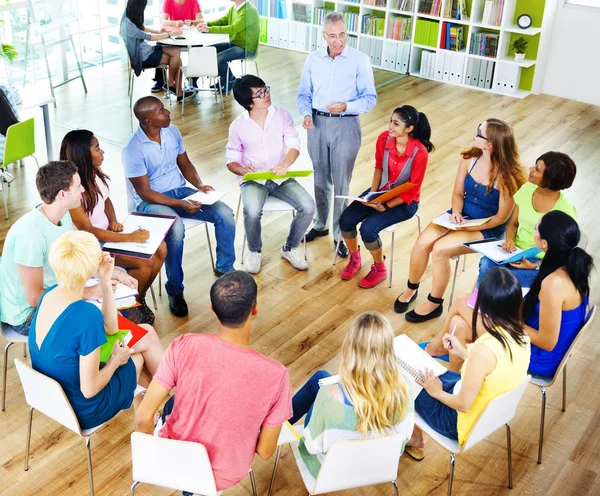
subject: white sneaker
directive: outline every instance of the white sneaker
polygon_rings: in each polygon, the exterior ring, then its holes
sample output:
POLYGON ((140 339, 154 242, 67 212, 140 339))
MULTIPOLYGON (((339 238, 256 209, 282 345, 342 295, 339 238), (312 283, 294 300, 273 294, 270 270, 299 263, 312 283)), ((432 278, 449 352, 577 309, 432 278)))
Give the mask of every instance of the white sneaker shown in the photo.
POLYGON ((292 266, 298 270, 304 270, 308 269, 308 264, 303 255, 297 248, 293 248, 288 251, 284 251, 282 247, 281 252, 281 256, 290 262, 292 266))
POLYGON ((245 269, 247 273, 255 274, 259 272, 261 268, 262 254, 259 252, 254 252, 250 251, 248 256, 246 257, 245 264, 245 269))
POLYGON ((10 183, 14 180, 14 176, 11 174, 5 171, 0 171, 0 176, 6 183, 10 183))

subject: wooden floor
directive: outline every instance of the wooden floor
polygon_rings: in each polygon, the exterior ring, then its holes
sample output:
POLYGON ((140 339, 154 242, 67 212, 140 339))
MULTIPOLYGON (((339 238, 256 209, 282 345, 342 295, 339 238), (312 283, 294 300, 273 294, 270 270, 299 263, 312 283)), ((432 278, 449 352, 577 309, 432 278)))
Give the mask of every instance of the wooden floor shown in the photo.
MULTIPOLYGON (((389 115, 397 105, 412 104, 429 116, 437 149, 432 155, 422 194, 421 217, 426 224, 448 206, 461 148, 468 145, 479 123, 489 117, 503 118, 514 126, 524 164, 530 166, 543 151, 559 150, 570 154, 580 169, 574 185, 568 195, 577 207, 580 224, 590 234, 589 252, 599 254, 600 233, 595 220, 600 209, 600 107, 542 95, 520 100, 410 77, 399 80, 396 74, 376 71, 379 99, 376 109, 361 117, 363 140, 350 190, 358 193, 371 183, 375 139, 387 126, 389 115)), ((409 324, 391 308, 407 279, 409 254, 417 233, 416 220, 407 221, 396 233, 393 289, 383 285, 367 291, 339 278, 342 263, 332 267, 333 239, 321 238, 308 246, 309 271, 297 273, 278 253, 290 223, 290 214, 269 214, 263 219, 264 265, 256 279, 259 285, 259 310, 251 340, 256 349, 288 366, 293 387, 298 388, 316 369, 327 368, 334 373, 339 349, 350 320, 364 310, 379 310, 389 317, 398 334, 406 333, 417 342, 429 338, 439 329, 442 319, 417 326, 409 324)), ((568 409, 562 414, 560 385, 549 389, 546 419, 546 436, 543 465, 536 464, 541 397, 538 389, 529 385, 513 423, 514 494, 600 495, 600 391, 595 379, 600 373, 600 341, 596 327, 582 339, 569 364, 568 409)), ((34 417, 30 470, 23 472, 27 408, 12 360, 22 352, 14 346, 10 353, 6 412, 0 413, 0 493, 4 495, 87 495, 87 471, 84 443, 72 433, 37 413, 34 417)), ((58 89, 58 106, 52 116, 55 154, 65 133, 72 128, 90 128, 98 137, 106 152, 105 169, 112 177, 112 198, 119 212, 125 212, 124 180, 120 159, 121 148, 132 130, 126 88, 127 68, 115 64, 85 72, 89 90, 86 96, 77 81, 58 89)), ((228 124, 242 110, 229 98, 224 113, 207 93, 198 106, 188 104, 183 118, 177 105, 172 106, 173 123, 181 129, 186 147, 205 182, 230 193, 224 199, 234 210, 238 200, 237 184, 223 163, 228 124)), ((184 262, 189 318, 172 318, 166 298, 160 300, 155 326, 165 346, 183 332, 213 332, 217 321, 208 307, 210 285, 214 282, 203 232, 188 232, 184 262)), ((131 482, 129 438, 133 428, 133 410, 122 412, 92 438, 96 495, 126 495, 131 482)), ((502 430, 457 459, 453 494, 507 495, 505 435, 502 430)), ((402 495, 446 494, 449 455, 431 441, 425 449, 426 457, 420 464, 403 455, 399 468, 398 483, 402 495)), ((271 85, 273 102, 292 110, 297 122, 301 122, 294 103, 304 55, 262 47, 258 60, 261 76, 271 85)), ((27 159, 25 168, 14 168, 15 180, 8 192, 10 220, 0 219, 0 247, 11 224, 36 203, 34 162, 27 159)), ((290 451, 284 448, 274 494, 291 496, 307 494, 290 451)), ((273 462, 256 459, 253 465, 260 495, 267 493, 273 462)), ((470 290, 476 276, 478 256, 468 255, 466 272, 459 272, 457 290, 470 290)), ((349 495, 392 495, 390 484, 344 492, 349 495)), ((179 492, 141 485, 136 495, 175 495, 179 492)), ((135 97, 148 94, 151 74, 145 74, 136 81, 135 97)), ((247 479, 224 494, 235 496, 252 494, 247 479)), ((598 303, 598 276, 594 274, 591 301, 598 303)), ((38 145, 40 162, 45 161, 42 130, 40 126, 38 145)), ((240 254, 243 235, 240 223, 235 247, 240 254)), ((427 293, 431 279, 428 271, 423 280, 423 294, 427 293)), ((390 235, 383 234, 384 247, 389 257, 390 235)), ((299 160, 310 165, 305 150, 299 160)), ((367 259, 362 275, 369 270, 367 259)), ((32 113, 41 122, 41 113, 32 113)))

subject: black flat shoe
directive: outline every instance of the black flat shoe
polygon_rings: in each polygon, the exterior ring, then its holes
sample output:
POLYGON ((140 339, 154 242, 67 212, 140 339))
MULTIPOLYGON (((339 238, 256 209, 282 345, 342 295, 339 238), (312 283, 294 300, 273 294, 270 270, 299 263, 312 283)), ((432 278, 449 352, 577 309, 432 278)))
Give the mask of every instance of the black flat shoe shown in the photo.
POLYGON ((395 300, 394 305, 394 310, 395 312, 400 314, 405 313, 408 309, 410 304, 415 301, 418 295, 418 290, 417 290, 408 302, 400 302, 398 299, 402 294, 395 300))
POLYGON ((183 295, 182 293, 175 295, 169 295, 169 307, 171 311, 175 316, 179 317, 183 317, 188 315, 188 307, 183 295))
POLYGON ((414 323, 420 323, 425 322, 434 318, 441 316, 443 312, 443 298, 439 298, 433 297, 429 294, 427 298, 430 301, 439 305, 438 307, 431 312, 425 315, 418 314, 413 310, 409 312, 405 315, 405 319, 409 322, 414 323))
POLYGON ((314 228, 312 229, 306 233, 305 238, 306 236, 306 242, 310 242, 318 238, 319 237, 327 236, 329 234, 329 230, 328 229, 321 231, 315 230, 314 228))
POLYGON ((333 245, 337 247, 337 255, 342 258, 346 258, 349 256, 349 252, 347 247, 344 241, 342 239, 338 246, 337 241, 335 241, 333 245))

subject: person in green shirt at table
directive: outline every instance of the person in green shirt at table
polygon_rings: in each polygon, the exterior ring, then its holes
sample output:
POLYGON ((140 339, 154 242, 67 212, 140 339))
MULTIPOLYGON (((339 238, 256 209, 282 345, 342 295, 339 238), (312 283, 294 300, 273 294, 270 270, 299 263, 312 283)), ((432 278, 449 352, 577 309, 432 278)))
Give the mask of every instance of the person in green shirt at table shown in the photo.
MULTIPOLYGON (((233 0, 234 5, 229 10, 226 15, 219 19, 198 25, 198 31, 206 33, 225 34, 229 35, 229 42, 218 43, 214 45, 217 50, 217 57, 219 74, 223 91, 226 92, 228 62, 248 58, 253 58, 257 50, 260 29, 258 12, 252 3, 245 0, 233 0)), ((230 72, 228 88, 230 92, 236 77, 230 72)))

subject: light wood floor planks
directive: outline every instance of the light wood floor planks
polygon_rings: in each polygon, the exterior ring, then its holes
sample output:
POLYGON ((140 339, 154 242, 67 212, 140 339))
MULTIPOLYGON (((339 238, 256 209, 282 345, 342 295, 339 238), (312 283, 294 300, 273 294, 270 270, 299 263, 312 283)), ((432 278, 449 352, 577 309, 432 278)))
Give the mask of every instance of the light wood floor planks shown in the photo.
MULTIPOLYGON (((361 117, 363 140, 351 186, 352 192, 360 192, 371 182, 375 139, 386 128, 391 111, 400 104, 412 104, 429 116, 437 149, 431 156, 420 207, 423 226, 448 206, 460 149, 468 145, 478 124, 490 116, 505 119, 515 127, 523 163, 530 166, 539 154, 552 149, 569 153, 578 165, 578 177, 568 194, 577 207, 580 224, 590 236, 589 252, 599 254, 600 233, 595 219, 600 208, 600 108, 544 95, 519 100, 410 77, 398 80, 395 74, 377 70, 379 102, 373 112, 361 117)), ((290 214, 268 214, 263 218, 264 266, 256 279, 259 285, 259 313, 251 340, 254 348, 287 365, 294 389, 300 387, 313 371, 325 367, 335 371, 339 349, 350 320, 362 311, 375 309, 388 315, 397 333, 406 333, 419 342, 432 336, 441 324, 441 319, 415 327, 393 312, 393 299, 401 292, 407 276, 409 254, 417 233, 416 220, 407 221, 396 233, 393 289, 383 285, 368 291, 338 278, 343 262, 332 267, 333 245, 332 237, 309 244, 309 271, 297 273, 278 253, 290 223, 290 214)), ((600 495, 600 394, 595 378, 600 372, 600 343, 597 324, 578 346, 569 365, 568 409, 562 413, 560 384, 548 390, 544 464, 536 463, 541 394, 530 385, 513 422, 514 491, 507 490, 505 434, 498 432, 466 454, 457 457, 453 494, 499 495, 506 494, 600 495)), ((11 359, 22 355, 16 346, 10 350, 6 412, 0 413, 0 493, 4 495, 87 495, 87 472, 84 443, 70 432, 37 413, 34 419, 30 470, 23 472, 27 406, 11 359)), ((58 107, 52 115, 55 152, 68 129, 87 128, 95 132, 106 152, 105 169, 112 177, 112 199, 121 213, 125 211, 124 181, 120 159, 121 148, 131 132, 126 85, 126 66, 111 65, 86 71, 89 93, 85 95, 77 81, 58 89, 58 107)), ((172 106, 173 123, 182 131, 186 147, 205 182, 229 192, 225 200, 235 210, 238 198, 237 184, 223 163, 228 124, 242 110, 229 98, 223 115, 210 95, 203 95, 199 106, 187 105, 184 118, 176 104, 172 106)), ((161 298, 155 326, 165 346, 183 332, 213 332, 216 320, 208 307, 208 290, 213 281, 204 233, 199 230, 188 233, 184 264, 190 316, 180 320, 170 315, 166 298, 161 298)), ((133 410, 121 413, 92 438, 95 483, 97 495, 127 495, 131 481, 129 438, 133 427, 133 410)), ((260 74, 271 87, 274 102, 293 111, 296 122, 300 121, 294 100, 305 55, 261 47, 259 60, 260 74)), ((402 495, 445 495, 449 456, 429 441, 424 462, 417 463, 403 455, 399 468, 398 484, 402 495)), ((8 191, 10 220, 0 219, 0 247, 11 224, 36 203, 35 166, 29 159, 24 168, 11 169, 16 178, 8 191)), ((276 494, 293 496, 306 494, 290 450, 284 449, 275 486, 276 494)), ((470 290, 476 276, 478 256, 469 255, 465 272, 458 272, 457 290, 470 290)), ((274 460, 254 462, 259 494, 266 494, 274 460)), ((344 492, 349 495, 392 495, 390 484, 344 492)), ((136 81, 135 97, 146 95, 151 84, 149 72, 136 81)), ((142 485, 136 495, 173 495, 181 493, 142 485)), ((251 494, 248 479, 224 494, 235 496, 251 494)), ((45 162, 42 129, 38 123, 38 157, 45 162)), ((592 286, 592 302, 598 303, 599 283, 595 273, 592 286)), ((430 287, 430 271, 423 279, 423 296, 430 287)), ((240 221, 236 245, 239 255, 243 236, 240 221)), ((391 237, 385 233, 382 237, 388 257, 391 237)), ((311 164, 305 150, 300 159, 307 165, 311 164)), ((361 274, 369 270, 368 256, 361 274)), ((41 112, 32 114, 41 122, 41 112)))

